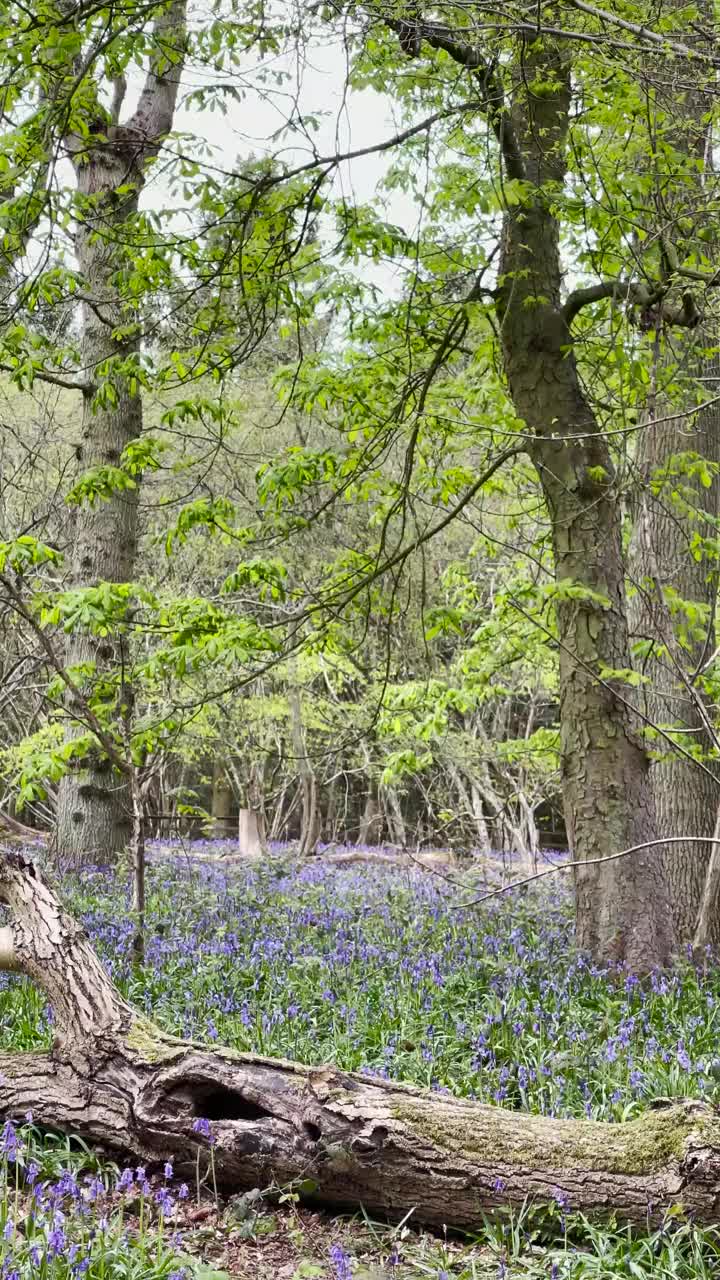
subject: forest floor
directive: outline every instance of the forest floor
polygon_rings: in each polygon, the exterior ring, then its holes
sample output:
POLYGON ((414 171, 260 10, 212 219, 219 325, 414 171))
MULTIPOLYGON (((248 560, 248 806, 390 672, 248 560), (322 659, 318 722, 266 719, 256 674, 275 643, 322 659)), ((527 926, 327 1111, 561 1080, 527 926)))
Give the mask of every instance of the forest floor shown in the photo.
MULTIPOLYGON (((90 869, 63 884, 72 907, 82 919, 113 977, 130 999, 172 1033, 253 1052, 388 1076, 518 1109, 558 1116, 580 1115, 619 1122, 641 1113, 652 1098, 689 1095, 714 1099, 717 1089, 720 970, 710 954, 701 965, 688 960, 642 984, 620 969, 598 969, 573 951, 569 888, 555 875, 529 891, 476 904, 486 881, 492 885, 514 870, 497 859, 472 871, 444 864, 428 869, 363 860, 334 864, 329 858, 303 865, 278 849, 268 863, 247 865, 204 860, 166 845, 149 859, 147 954, 143 968, 132 967, 127 869, 90 869)), ((0 1146, 0 1274, 10 1280, 191 1280, 381 1280, 489 1280, 678 1277, 720 1276, 720 1236, 675 1217, 661 1228, 632 1236, 608 1223, 593 1227, 559 1200, 479 1222, 473 1238, 418 1232, 411 1218, 399 1226, 317 1211, 301 1202, 298 1186, 272 1186, 216 1204, 210 1166, 197 1164, 199 1187, 180 1183, 172 1169, 124 1170, 80 1146, 37 1132, 30 1117, 17 1134, 7 1125, 0 1146)), ((48 1044, 52 1018, 41 993, 24 980, 0 974, 0 1048, 19 1050, 48 1044)))

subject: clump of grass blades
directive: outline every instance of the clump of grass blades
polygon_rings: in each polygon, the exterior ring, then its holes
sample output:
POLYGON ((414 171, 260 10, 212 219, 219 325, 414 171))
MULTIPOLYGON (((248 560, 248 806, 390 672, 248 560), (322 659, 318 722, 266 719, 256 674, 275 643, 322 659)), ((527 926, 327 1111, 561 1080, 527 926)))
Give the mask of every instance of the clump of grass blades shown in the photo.
MULTIPOLYGON (((89 1280, 189 1280, 190 1271, 182 1264, 167 1228, 178 1196, 188 1195, 182 1184, 174 1193, 167 1184, 153 1189, 143 1169, 118 1171, 113 1164, 100 1162, 83 1144, 42 1136, 33 1128, 30 1115, 27 1126, 17 1129, 7 1120, 0 1139, 0 1273, 5 1280, 73 1280, 84 1275, 89 1280)), ((171 1183, 172 1171, 168 1165, 166 1183, 171 1183)))

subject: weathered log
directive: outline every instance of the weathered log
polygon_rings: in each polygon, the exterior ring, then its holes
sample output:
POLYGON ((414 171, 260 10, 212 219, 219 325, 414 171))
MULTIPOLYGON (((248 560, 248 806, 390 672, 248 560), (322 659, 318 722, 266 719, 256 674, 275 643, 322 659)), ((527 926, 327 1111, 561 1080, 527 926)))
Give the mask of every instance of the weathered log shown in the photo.
POLYGON ((47 832, 41 831, 27 826, 21 822, 15 817, 0 809, 0 826, 4 827, 13 835, 32 841, 47 841, 48 837, 47 832))
POLYGON ((573 1208, 590 1213, 616 1212, 624 1220, 643 1223, 679 1202, 700 1221, 716 1221, 720 1210, 720 1119, 714 1108, 697 1101, 660 1106, 633 1122, 615 1125, 526 1115, 364 1076, 201 1046, 169 1037, 131 1007, 110 982, 80 925, 64 910, 31 861, 17 851, 0 852, 0 900, 11 909, 11 924, 0 930, 0 967, 23 972, 45 989, 53 1006, 56 1032, 51 1052, 0 1054, 0 1113, 19 1119, 31 1108, 38 1122, 145 1161, 174 1160, 177 1171, 191 1173, 206 1141, 194 1128, 199 1117, 210 1121, 217 1183, 235 1189, 312 1179, 314 1200, 399 1217, 414 1209, 414 1220, 451 1227, 474 1227, 483 1211, 531 1197, 546 1201, 562 1193, 573 1208))

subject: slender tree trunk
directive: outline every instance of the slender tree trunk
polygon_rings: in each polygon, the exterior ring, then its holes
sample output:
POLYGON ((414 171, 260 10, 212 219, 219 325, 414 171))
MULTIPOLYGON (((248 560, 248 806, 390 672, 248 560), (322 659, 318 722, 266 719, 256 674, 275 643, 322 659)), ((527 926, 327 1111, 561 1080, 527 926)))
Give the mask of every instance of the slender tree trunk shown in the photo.
POLYGON ((314 854, 320 837, 320 818, 317 793, 317 779, 308 754, 303 721, 301 697, 299 688, 295 685, 289 693, 291 714, 293 747, 299 777, 302 800, 302 813, 300 833, 299 851, 302 856, 314 854))
MULTIPOLYGON (((637 664, 648 683, 638 692, 641 708, 652 724, 682 731, 681 744, 707 753, 714 744, 710 731, 711 708, 695 673, 714 650, 716 575, 702 555, 696 560, 689 547, 696 522, 687 517, 687 494, 676 504, 671 493, 676 484, 696 491, 700 508, 716 516, 719 486, 716 479, 708 489, 685 478, 667 482, 659 493, 652 493, 649 481, 671 465, 672 458, 689 449, 720 462, 720 417, 714 405, 691 426, 685 416, 665 422, 649 422, 641 437, 637 459, 642 491, 637 500, 629 573, 635 588, 630 614, 634 641, 647 641, 652 647, 637 664), (684 619, 674 606, 678 597, 703 617, 701 625, 684 619)), ((686 759, 673 755, 670 746, 661 741, 651 744, 661 758, 650 763, 650 775, 659 835, 711 836, 720 795, 711 760, 706 771, 686 759)), ((668 849, 663 859, 670 894, 678 944, 692 940, 712 846, 691 843, 668 849)), ((659 404, 656 415, 662 419, 670 406, 659 404)))
POLYGON ((133 932, 132 951, 135 962, 139 964, 143 963, 145 956, 146 860, 145 837, 145 807, 141 783, 137 768, 133 768, 130 780, 130 791, 132 808, 131 849, 133 884, 133 895, 132 902, 134 931, 133 932))
POLYGON ((713 831, 713 842, 707 867, 693 940, 694 950, 700 951, 713 941, 716 935, 718 914, 720 913, 720 806, 718 808, 713 831))
POLYGON ((528 863, 530 874, 537 869, 537 857, 539 849, 539 836, 533 809, 520 786, 518 789, 517 798, 521 814, 521 821, 525 829, 525 834, 524 838, 526 847, 528 863))
POLYGON ((364 807, 361 816, 358 834, 358 843, 368 845, 374 844, 378 842, 380 826, 382 819, 376 794, 372 784, 366 794, 364 807))
MULTIPOLYGON (((117 80, 112 113, 103 108, 96 87, 95 119, 88 118, 90 137, 69 137, 66 141, 74 165, 77 187, 77 221, 76 252, 82 285, 82 361, 88 386, 83 396, 82 428, 76 455, 83 474, 120 466, 124 449, 138 438, 142 430, 142 406, 137 375, 141 333, 139 315, 123 279, 131 265, 126 235, 137 213, 147 165, 172 127, 182 62, 185 24, 185 0, 174 0, 154 25, 155 52, 137 110, 126 124, 119 123, 125 82, 117 80)), ((75 760, 59 786, 57 813, 57 842, 64 855, 74 861, 110 859, 129 843, 132 808, 126 779, 121 778, 96 746, 75 760)), ((104 581, 121 584, 132 579, 137 549, 138 488, 112 488, 103 500, 82 504, 76 512, 71 578, 74 585, 85 587, 104 581)), ((64 662, 71 668, 90 663, 98 674, 118 667, 119 649, 113 636, 101 638, 77 630, 69 638, 64 662)), ((84 731, 82 708, 68 700, 68 738, 78 738, 84 731)))
POLYGON ((474 779, 467 778, 470 790, 466 787, 462 772, 458 766, 450 761, 449 766, 449 772, 460 800, 461 809, 473 823, 478 852, 486 856, 491 853, 491 842, 483 808, 482 799, 474 779))
POLYGON ((255 815, 261 852, 267 852, 267 815, 265 798, 264 769, 252 763, 249 771, 248 788, 248 802, 255 815))
POLYGON ((229 838, 233 836, 235 824, 231 816, 233 800, 233 794, 224 763, 216 758, 213 763, 213 772, 211 810, 213 836, 217 839, 229 838))
POLYGON ((570 843, 576 857, 588 863, 576 875, 576 919, 579 945, 599 960, 624 960, 640 971, 669 959, 674 939, 664 879, 655 851, 597 866, 589 860, 655 837, 655 821, 646 752, 627 702, 627 687, 613 676, 598 678, 601 671, 627 670, 631 665, 621 539, 621 510, 613 458, 579 382, 568 324, 562 310, 558 223, 552 208, 552 191, 564 183, 566 138, 571 97, 569 68, 563 51, 546 38, 525 47, 510 116, 496 121, 508 176, 524 184, 527 194, 505 214, 498 308, 506 373, 515 406, 529 433, 528 447, 542 486, 552 524, 559 651, 562 786, 570 843))
POLYGON ((23 972, 43 988, 53 1007, 55 1038, 51 1053, 0 1053, 0 1113, 19 1120, 32 1108, 36 1124, 62 1130, 145 1162, 173 1160, 178 1174, 191 1175, 210 1155, 194 1128, 198 1116, 212 1124, 214 1166, 219 1184, 230 1191, 301 1179, 315 1183, 315 1200, 385 1214, 440 1226, 476 1229, 492 1208, 567 1197, 572 1209, 644 1225, 678 1204, 698 1221, 717 1222, 720 1175, 720 1124, 714 1108, 699 1102, 664 1104, 628 1124, 605 1124, 527 1115, 365 1076, 201 1046, 167 1036, 127 1004, 110 982, 80 926, 68 915, 25 857, 7 852, 0 855, 0 901, 11 909, 11 924, 0 929, 0 968, 23 972))
POLYGON ((317 780, 314 770, 310 769, 309 773, 304 773, 302 780, 303 799, 301 836, 300 843, 300 852, 302 856, 312 855, 316 852, 321 833, 321 820, 317 789, 317 780))
POLYGON ((407 836, 400 798, 395 787, 387 787, 384 793, 386 799, 388 820, 392 830, 393 843, 401 849, 406 848, 407 836))
POLYGON ((282 835, 287 835, 287 825, 289 817, 294 807, 295 799, 291 800, 288 810, 285 806, 285 801, 289 788, 289 783, 285 783, 282 787, 275 806, 275 809, 270 827, 268 839, 271 841, 279 840, 282 835))
POLYGON ((336 842, 337 836, 337 776, 333 776, 327 788, 326 795, 325 831, 327 840, 331 842, 336 842))

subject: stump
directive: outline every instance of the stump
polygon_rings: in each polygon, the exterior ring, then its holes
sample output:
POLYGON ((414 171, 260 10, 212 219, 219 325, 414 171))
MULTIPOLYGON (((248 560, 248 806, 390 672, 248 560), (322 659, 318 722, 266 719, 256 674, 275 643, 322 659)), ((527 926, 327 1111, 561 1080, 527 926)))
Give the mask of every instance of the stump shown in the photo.
POLYGON ((239 809, 238 826, 238 850, 241 855, 248 858, 260 858, 263 853, 262 841, 261 841, 257 814, 253 809, 239 809))

